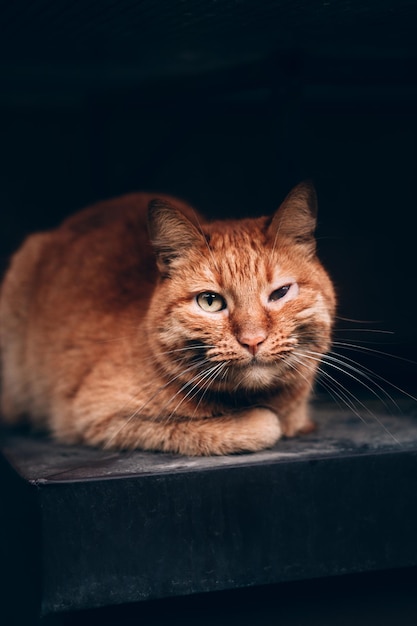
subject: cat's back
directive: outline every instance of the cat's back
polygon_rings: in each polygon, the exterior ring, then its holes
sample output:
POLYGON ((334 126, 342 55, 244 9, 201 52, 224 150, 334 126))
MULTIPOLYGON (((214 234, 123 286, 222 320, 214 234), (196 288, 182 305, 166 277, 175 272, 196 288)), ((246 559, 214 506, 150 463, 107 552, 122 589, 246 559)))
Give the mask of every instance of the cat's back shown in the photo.
POLYGON ((150 298, 157 274, 154 254, 148 237, 147 214, 149 202, 157 197, 172 202, 186 214, 193 210, 183 201, 162 194, 148 193, 131 193, 123 196, 95 203, 67 218, 56 229, 30 235, 13 256, 2 282, 0 293, 0 339, 3 346, 13 334, 25 336, 38 322, 52 326, 57 319, 70 319, 82 315, 110 314, 138 301, 150 298))
POLYGON ((146 221, 147 204, 153 196, 146 194, 131 194, 118 198, 99 202, 76 213, 65 220, 55 229, 29 235, 12 257, 3 280, 0 296, 0 315, 2 328, 23 322, 31 309, 53 291, 70 296, 74 289, 81 291, 88 283, 96 284, 105 278, 106 274, 119 271, 130 262, 144 262, 151 252, 147 244, 146 221), (128 245, 134 239, 136 246, 128 245))
MULTIPOLYGON (((152 294, 157 273, 154 255, 148 238, 147 211, 150 200, 165 196, 149 193, 134 193, 94 204, 69 217, 53 230, 30 235, 13 256, 3 279, 0 292, 0 350, 2 377, 2 402, 3 414, 10 419, 28 409, 29 403, 35 409, 36 399, 48 394, 40 392, 42 380, 53 379, 52 373, 59 370, 62 356, 69 346, 76 345, 83 362, 97 358, 102 346, 112 346, 105 337, 118 336, 130 326, 131 311, 135 311, 137 324, 152 294), (104 342, 95 344, 90 341, 93 336, 100 336, 104 342)), ((189 209, 183 202, 169 198, 185 212, 189 209)), ((40 403, 38 413, 47 412, 47 408, 40 403)))
POLYGON ((147 209, 150 201, 156 197, 160 197, 159 194, 140 192, 142 193, 131 193, 116 197, 99 201, 80 210, 71 215, 63 221, 58 230, 69 233, 87 236, 99 230, 104 230, 118 226, 130 226, 133 224, 145 228, 146 222, 147 209))
POLYGON ((149 290, 149 285, 154 283, 156 272, 154 256, 148 237, 147 212, 150 201, 156 198, 168 199, 173 202, 185 213, 190 211, 189 207, 182 201, 153 193, 131 193, 123 196, 96 203, 68 217, 56 229, 30 235, 11 259, 11 263, 3 281, 1 296, 3 314, 14 303, 13 310, 19 309, 21 318, 28 306, 23 306, 25 300, 33 300, 35 293, 37 301, 52 298, 55 304, 76 298, 79 302, 82 298, 96 299, 103 307, 110 302, 123 304, 125 297, 131 297, 133 287, 139 293, 144 283, 149 290))

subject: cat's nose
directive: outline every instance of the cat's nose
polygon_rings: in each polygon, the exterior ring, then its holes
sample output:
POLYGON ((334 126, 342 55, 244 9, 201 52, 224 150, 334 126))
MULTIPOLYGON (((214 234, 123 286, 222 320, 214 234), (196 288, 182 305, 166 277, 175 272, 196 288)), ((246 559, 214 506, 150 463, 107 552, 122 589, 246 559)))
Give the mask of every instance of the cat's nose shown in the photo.
POLYGON ((266 339, 266 334, 263 333, 253 334, 254 335, 246 334, 242 334, 238 339, 240 344, 243 346, 254 356, 257 354, 261 345, 266 339))

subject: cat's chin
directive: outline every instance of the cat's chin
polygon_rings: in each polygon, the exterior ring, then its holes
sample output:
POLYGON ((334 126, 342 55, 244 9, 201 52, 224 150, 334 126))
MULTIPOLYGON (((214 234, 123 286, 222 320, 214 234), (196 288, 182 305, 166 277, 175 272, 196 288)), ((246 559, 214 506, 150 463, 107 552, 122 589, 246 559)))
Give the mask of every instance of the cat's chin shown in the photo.
POLYGON ((234 378, 239 387, 251 391, 259 391, 268 389, 277 385, 278 375, 277 367, 258 364, 252 364, 249 366, 241 368, 235 373, 234 378))

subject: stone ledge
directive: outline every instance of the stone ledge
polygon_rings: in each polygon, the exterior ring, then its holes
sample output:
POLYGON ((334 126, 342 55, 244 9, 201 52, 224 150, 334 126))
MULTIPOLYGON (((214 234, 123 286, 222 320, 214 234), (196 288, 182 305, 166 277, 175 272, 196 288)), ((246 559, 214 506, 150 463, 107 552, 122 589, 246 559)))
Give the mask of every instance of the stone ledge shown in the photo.
POLYGON ((203 458, 191 458, 139 451, 119 454, 79 447, 60 446, 46 438, 5 432, 0 447, 3 456, 0 471, 3 511, 0 521, 3 553, 2 568, 13 573, 9 578, 10 594, 15 593, 13 586, 18 585, 19 598, 30 596, 34 608, 40 615, 151 599, 343 574, 417 565, 415 530, 417 523, 417 501, 414 488, 417 478, 417 413, 412 403, 403 403, 401 415, 389 415, 380 405, 367 403, 372 412, 365 425, 354 415, 323 402, 314 407, 319 430, 302 438, 280 441, 274 449, 250 455, 203 458))

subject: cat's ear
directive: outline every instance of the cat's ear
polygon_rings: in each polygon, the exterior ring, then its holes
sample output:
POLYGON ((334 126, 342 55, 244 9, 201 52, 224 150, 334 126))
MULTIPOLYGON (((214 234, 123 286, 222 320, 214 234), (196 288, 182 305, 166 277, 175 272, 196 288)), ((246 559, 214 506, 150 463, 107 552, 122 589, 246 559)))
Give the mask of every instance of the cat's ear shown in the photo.
POLYGON ((170 268, 175 265, 175 261, 179 258, 189 249, 201 245, 204 241, 204 236, 190 220, 179 210, 175 206, 164 200, 160 199, 156 199, 149 202, 148 213, 148 228, 151 242, 156 254, 158 268, 163 275, 169 275, 170 268))
POLYGON ((304 181, 293 188, 274 215, 268 228, 268 236, 275 242, 280 238, 288 238, 297 243, 305 245, 307 251, 311 253, 315 251, 315 243, 314 232, 316 227, 317 215, 317 197, 313 184, 308 181, 304 181))

